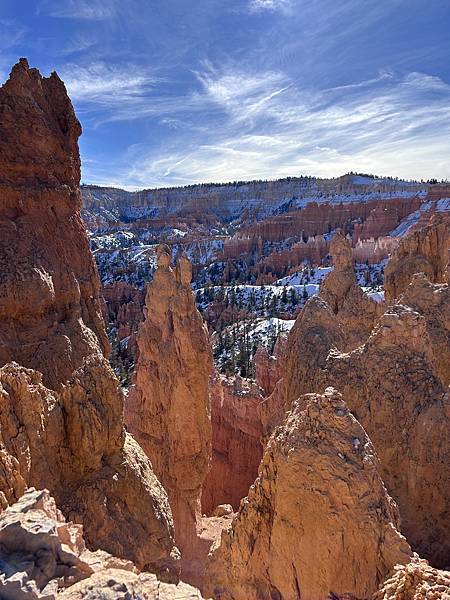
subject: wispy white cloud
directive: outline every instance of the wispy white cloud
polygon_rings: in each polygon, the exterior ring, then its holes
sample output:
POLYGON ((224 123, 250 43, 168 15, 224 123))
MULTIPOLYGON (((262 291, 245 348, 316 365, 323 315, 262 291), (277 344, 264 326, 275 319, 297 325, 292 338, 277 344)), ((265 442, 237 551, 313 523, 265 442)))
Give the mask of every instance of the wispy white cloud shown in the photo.
MULTIPOLYGON (((209 68, 200 78, 203 89, 195 94, 196 102, 203 105, 202 117, 208 120, 208 136, 189 137, 186 131, 177 132, 166 152, 146 152, 144 145, 140 147, 132 166, 124 175, 124 183, 135 186, 172 185, 203 181, 275 177, 305 173, 320 176, 332 176, 354 169, 410 177, 450 176, 450 164, 448 160, 448 139, 450 135, 450 86, 438 78, 419 73, 412 73, 401 78, 388 73, 353 85, 314 91, 306 90, 280 73, 246 74, 238 71, 214 72, 209 68), (210 110, 224 115, 224 120, 210 118, 210 110)), ((199 116, 192 114, 191 119, 195 121, 199 116)))
POLYGON ((228 113, 231 118, 238 121, 246 120, 257 114, 271 100, 291 87, 291 83, 287 82, 286 77, 278 72, 267 72, 259 74, 250 74, 240 71, 231 70, 220 73, 208 65, 206 72, 196 74, 202 85, 202 90, 193 96, 204 104, 213 103, 228 113))
POLYGON ((59 18, 76 19, 94 21, 99 21, 112 18, 116 15, 116 9, 117 5, 116 0, 43 0, 38 5, 37 12, 47 14, 52 17, 59 18))
POLYGON ((13 47, 17 45, 23 38, 26 32, 26 27, 22 25, 11 19, 0 19, 0 51, 8 50, 13 47))
POLYGON ((73 64, 68 64, 60 70, 60 74, 66 85, 70 96, 79 106, 79 110, 88 110, 91 105, 98 108, 109 109, 120 108, 124 102, 132 102, 137 98, 142 98, 159 80, 151 74, 133 65, 120 66, 107 64, 103 62, 97 62, 84 66, 73 64))
POLYGON ((248 7, 249 7, 250 12, 273 11, 284 11, 292 6, 291 0, 250 0, 248 7))

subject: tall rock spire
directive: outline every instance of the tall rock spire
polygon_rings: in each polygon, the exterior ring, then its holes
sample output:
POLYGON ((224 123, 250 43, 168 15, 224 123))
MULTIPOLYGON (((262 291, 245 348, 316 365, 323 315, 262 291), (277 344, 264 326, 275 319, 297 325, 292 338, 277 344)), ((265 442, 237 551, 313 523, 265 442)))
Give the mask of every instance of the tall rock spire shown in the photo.
POLYGON ((206 327, 196 307, 190 284, 192 274, 190 261, 182 255, 174 269, 170 267, 171 259, 170 251, 165 245, 158 248, 158 266, 153 280, 148 286, 146 300, 146 317, 138 332, 139 359, 136 370, 136 386, 130 392, 125 418, 128 428, 139 442, 151 460, 154 469, 167 491, 174 518, 176 542, 185 558, 189 558, 195 547, 197 522, 200 516, 200 500, 202 484, 207 474, 211 457, 211 422, 208 392, 209 380, 212 370, 212 356, 206 327))

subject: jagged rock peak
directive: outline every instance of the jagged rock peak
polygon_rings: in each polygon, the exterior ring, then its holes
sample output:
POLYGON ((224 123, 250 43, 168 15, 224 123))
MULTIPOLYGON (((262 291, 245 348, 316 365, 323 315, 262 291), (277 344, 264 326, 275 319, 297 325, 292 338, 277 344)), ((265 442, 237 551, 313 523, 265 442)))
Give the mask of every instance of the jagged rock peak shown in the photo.
POLYGON ((210 555, 207 591, 219 599, 268 600, 274 598, 315 600, 328 597, 339 598, 351 593, 354 598, 367 598, 374 593, 396 564, 408 562, 411 554, 408 544, 398 531, 399 520, 397 507, 389 496, 379 475, 379 464, 372 445, 363 428, 347 408, 341 396, 331 387, 322 394, 309 394, 297 402, 283 425, 276 429, 270 439, 260 466, 259 475, 228 531, 223 532, 221 542, 210 555))
POLYGON ((343 329, 344 335, 344 341, 341 350, 353 350, 367 339, 373 327, 379 312, 379 308, 376 302, 366 296, 357 282, 356 276, 353 266, 351 242, 344 236, 342 232, 338 231, 331 241, 331 251, 333 258, 334 268, 322 282, 319 293, 320 297, 327 302, 336 315, 343 329))
POLYGON ((0 176, 2 187, 0 203, 0 226, 1 230, 0 261, 2 288, 0 295, 0 365, 13 360, 43 373, 44 384, 57 390, 89 354, 108 353, 109 347, 103 321, 99 279, 80 213, 81 204, 79 188, 80 170, 79 152, 77 142, 81 129, 63 83, 56 75, 44 79, 37 69, 30 69, 24 58, 13 68, 10 78, 0 90, 0 176))
POLYGON ((135 386, 131 389, 125 408, 125 418, 128 428, 140 443, 151 460, 156 473, 167 491, 174 518, 176 541, 185 557, 195 550, 197 522, 201 516, 200 503, 201 488, 208 471, 211 458, 211 416, 209 394, 209 379, 212 372, 212 354, 206 327, 196 306, 191 286, 191 266, 186 257, 180 257, 174 270, 170 267, 171 255, 167 247, 161 245, 158 249, 158 266, 153 279, 147 288, 146 303, 146 318, 140 326, 137 338, 139 350, 135 386))
POLYGON ((290 333, 282 400, 286 409, 301 395, 331 385, 339 390, 372 439, 381 463, 381 475, 400 508, 402 519, 402 530, 414 550, 438 567, 447 566, 449 557, 448 530, 448 494, 450 445, 447 433, 449 426, 449 398, 446 387, 449 376, 447 362, 450 317, 448 313, 448 285, 429 284, 420 276, 410 286, 398 305, 391 306, 381 318, 364 344, 350 352, 342 352, 342 328, 339 319, 321 299, 311 299, 306 305, 290 333))
MULTIPOLYGON (((52 186, 64 184, 74 188, 78 186, 80 178, 80 161, 77 141, 81 133, 81 126, 75 114, 64 84, 55 72, 47 78, 42 77, 37 68, 30 68, 26 59, 22 58, 13 68, 9 78, 0 89, 0 174, 0 179, 3 184, 21 185, 28 184, 52 186)), ((81 198, 77 195, 77 205, 81 205, 81 198)))
POLYGON ((18 499, 27 486, 49 489, 66 516, 83 523, 87 543, 92 548, 102 548, 131 559, 142 567, 164 571, 175 555, 172 517, 166 495, 141 449, 123 428, 123 394, 106 358, 109 348, 102 313, 100 282, 80 213, 80 161, 77 141, 81 131, 63 83, 55 74, 45 79, 23 59, 14 67, 10 78, 0 89, 0 274, 0 399, 0 501, 3 506, 18 499))
POLYGON ((168 269, 171 264, 171 254, 169 246, 165 244, 159 244, 157 250, 157 265, 159 269, 168 269))

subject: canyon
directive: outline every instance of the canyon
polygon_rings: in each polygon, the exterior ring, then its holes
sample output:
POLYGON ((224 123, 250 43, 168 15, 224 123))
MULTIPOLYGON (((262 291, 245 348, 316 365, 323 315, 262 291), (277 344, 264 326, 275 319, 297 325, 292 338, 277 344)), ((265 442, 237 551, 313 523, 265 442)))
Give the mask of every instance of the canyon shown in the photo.
POLYGON ((450 443, 450 301, 449 292, 450 186, 352 174, 333 179, 304 177, 133 192, 80 184, 79 123, 64 85, 56 73, 46 78, 21 58, 0 90, 0 268, 0 597, 89 599, 130 598, 245 600, 433 600, 450 598, 450 443))

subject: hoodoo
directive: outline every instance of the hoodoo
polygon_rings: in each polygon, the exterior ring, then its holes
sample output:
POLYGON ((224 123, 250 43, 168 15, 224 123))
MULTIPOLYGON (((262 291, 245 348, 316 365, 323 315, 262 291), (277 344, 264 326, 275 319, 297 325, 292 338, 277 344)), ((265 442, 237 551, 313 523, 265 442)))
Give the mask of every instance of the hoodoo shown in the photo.
POLYGON ((357 283, 353 265, 351 242, 338 230, 331 241, 330 250, 333 260, 334 268, 327 276, 322 283, 319 294, 321 298, 325 300, 336 315, 338 321, 341 325, 344 336, 344 345, 346 350, 352 350, 366 340, 374 325, 377 314, 377 304, 364 294, 361 288, 357 283))
POLYGON ((391 302, 395 301, 407 288, 414 274, 423 272, 432 283, 448 283, 448 275, 450 228, 450 222, 447 215, 438 215, 434 216, 429 224, 410 233, 402 239, 399 245, 393 253, 385 271, 385 283, 386 299, 391 302))
POLYGON ((355 414, 370 436, 381 463, 381 473, 390 493, 398 503, 402 519, 402 529, 413 549, 439 567, 446 567, 450 550, 448 543, 448 508, 450 449, 447 432, 449 428, 448 365, 445 360, 448 355, 449 324, 448 313, 448 284, 431 284, 422 273, 415 276, 398 303, 386 309, 366 341, 351 352, 346 352, 345 324, 322 297, 309 299, 289 335, 285 372, 280 385, 282 392, 271 404, 276 423, 281 423, 284 414, 300 395, 322 389, 330 384, 341 392, 349 408, 355 414))
POLYGON ((176 542, 185 558, 189 558, 195 551, 198 520, 201 516, 200 498, 202 485, 208 472, 211 456, 211 420, 208 390, 210 377, 212 373, 212 355, 206 328, 196 307, 190 284, 192 275, 190 261, 182 256, 174 269, 170 266, 171 256, 167 247, 161 245, 158 250, 158 266, 154 278, 148 287, 146 299, 146 316, 138 331, 139 360, 136 369, 136 387, 130 391, 125 418, 128 427, 150 458, 156 473, 167 491, 174 518, 176 542))

